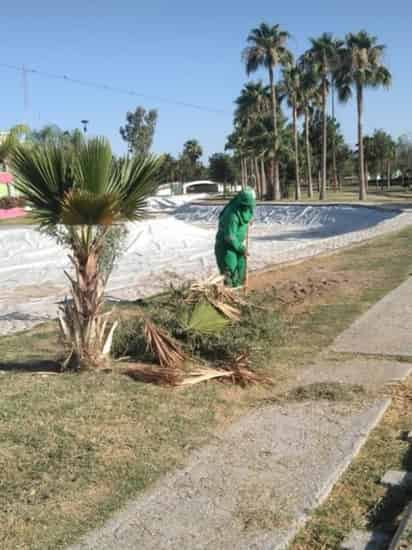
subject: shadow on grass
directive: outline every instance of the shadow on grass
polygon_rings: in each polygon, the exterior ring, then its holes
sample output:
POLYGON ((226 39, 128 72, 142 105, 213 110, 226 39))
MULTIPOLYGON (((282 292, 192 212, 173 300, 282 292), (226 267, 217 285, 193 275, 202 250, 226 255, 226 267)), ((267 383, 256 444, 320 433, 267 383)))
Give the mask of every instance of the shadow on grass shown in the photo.
POLYGON ((61 373, 61 365, 59 362, 50 360, 29 360, 31 361, 23 362, 12 361, 10 362, 0 362, 0 372, 28 373, 46 372, 55 373, 61 373))

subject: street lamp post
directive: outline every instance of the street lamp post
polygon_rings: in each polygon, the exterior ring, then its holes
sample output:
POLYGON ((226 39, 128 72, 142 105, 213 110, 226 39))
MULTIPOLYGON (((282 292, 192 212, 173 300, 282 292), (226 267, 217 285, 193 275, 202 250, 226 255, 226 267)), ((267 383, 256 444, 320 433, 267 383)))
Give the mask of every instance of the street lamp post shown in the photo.
POLYGON ((87 132, 89 121, 89 120, 84 119, 82 120, 81 121, 82 126, 83 124, 83 129, 85 135, 87 132))

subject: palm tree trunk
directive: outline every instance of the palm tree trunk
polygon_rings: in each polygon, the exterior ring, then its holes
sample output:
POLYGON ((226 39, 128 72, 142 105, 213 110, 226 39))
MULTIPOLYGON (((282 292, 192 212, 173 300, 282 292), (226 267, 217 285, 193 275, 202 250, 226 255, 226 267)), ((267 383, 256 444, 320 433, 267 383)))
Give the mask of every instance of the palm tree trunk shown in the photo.
POLYGON ((269 75, 271 95, 272 115, 273 119, 274 137, 273 159, 274 165, 271 194, 271 198, 277 200, 281 200, 280 183, 279 167, 278 154, 278 131, 277 108, 276 90, 273 67, 269 67, 269 75))
POLYGON ((365 200, 367 195, 366 190, 365 178, 364 161, 364 155, 363 132, 363 90, 362 86, 358 84, 357 87, 357 100, 358 122, 358 136, 359 158, 359 175, 360 179, 359 200, 365 200))
POLYGON ((241 176, 240 180, 241 182, 241 186, 243 189, 244 185, 245 178, 244 171, 244 161, 243 157, 240 157, 240 162, 241 176))
POLYGON ((309 198, 313 198, 313 190, 312 169, 311 148, 310 144, 309 123, 309 115, 307 107, 305 110, 305 131, 306 153, 307 164, 308 178, 308 194, 309 198))
POLYGON ((260 159, 261 182, 262 190, 262 198, 265 198, 267 194, 267 185, 265 168, 265 164, 263 156, 263 154, 260 159))
POLYGON ((292 110, 293 112, 293 131, 294 137, 295 159, 295 177, 296 179, 295 196, 296 201, 301 199, 300 169, 299 166, 299 150, 298 139, 297 122, 297 118, 296 105, 294 105, 292 110))
POLYGON ((71 259, 75 272, 75 278, 69 277, 71 288, 72 299, 64 304, 62 313, 59 317, 62 329, 67 341, 72 347, 71 353, 65 363, 66 368, 79 368, 83 366, 99 366, 101 363, 104 341, 105 324, 102 317, 102 312, 104 297, 104 282, 99 273, 98 264, 99 256, 104 238, 109 228, 104 229, 98 238, 90 225, 71 228, 71 240, 72 254, 71 259))
MULTIPOLYGON (((270 160, 270 179, 272 183, 274 181, 275 167, 275 162, 273 157, 271 157, 270 160)), ((273 200, 273 189, 269 188, 269 192, 268 196, 269 200, 273 200)))
POLYGON ((327 176, 327 80, 324 76, 322 86, 322 105, 323 125, 322 148, 322 178, 320 192, 320 200, 326 200, 327 176))
POLYGON ((387 167, 387 185, 388 191, 391 187, 391 164, 390 160, 388 160, 387 167))
POLYGON ((258 198, 261 198, 261 183, 259 169, 258 162, 256 157, 255 155, 253 159, 254 165, 254 170, 256 186, 256 194, 258 198))

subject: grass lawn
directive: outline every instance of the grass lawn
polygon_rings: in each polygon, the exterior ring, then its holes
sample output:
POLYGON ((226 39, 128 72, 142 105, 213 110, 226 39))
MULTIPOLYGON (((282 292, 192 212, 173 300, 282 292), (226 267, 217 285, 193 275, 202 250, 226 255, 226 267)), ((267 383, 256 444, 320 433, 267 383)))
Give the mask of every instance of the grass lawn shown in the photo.
MULTIPOLYGON (((412 190, 399 186, 392 186, 390 190, 387 189, 379 190, 374 186, 370 186, 366 201, 359 201, 359 192, 357 186, 344 186, 341 191, 335 191, 328 189, 325 201, 319 201, 319 194, 316 190, 312 199, 307 198, 307 189, 302 189, 302 199, 298 202, 303 204, 310 203, 326 204, 331 203, 357 203, 361 204, 370 203, 378 205, 381 204, 394 204, 404 205, 408 204, 412 205, 412 190)), ((290 203, 295 203, 293 185, 289 190, 289 198, 283 199, 277 204, 290 203)), ((222 198, 214 196, 204 200, 209 201, 223 200, 222 198)))
MULTIPOLYGON (((146 488, 165 472, 183 463, 191 450, 203 445, 238 416, 272 398, 282 398, 287 382, 304 364, 309 362, 359 315, 408 276, 412 269, 412 227, 339 253, 253 276, 251 299, 265 303, 279 322, 279 333, 272 343, 272 359, 261 368, 276 381, 273 387, 256 386, 246 389, 215 382, 184 389, 173 389, 137 383, 115 371, 123 365, 117 363, 112 372, 92 372, 79 375, 53 373, 53 365, 59 345, 54 323, 49 323, 26 333, 0 338, 0 465, 2 473, 0 484, 0 547, 5 550, 27 549, 36 550, 57 549, 75 540, 80 534, 102 522, 124 502, 146 488), (297 292, 296 285, 306 290, 297 292)), ((128 306, 127 315, 133 315, 133 307, 128 306)), ((322 549, 328 546, 309 546, 322 549)))

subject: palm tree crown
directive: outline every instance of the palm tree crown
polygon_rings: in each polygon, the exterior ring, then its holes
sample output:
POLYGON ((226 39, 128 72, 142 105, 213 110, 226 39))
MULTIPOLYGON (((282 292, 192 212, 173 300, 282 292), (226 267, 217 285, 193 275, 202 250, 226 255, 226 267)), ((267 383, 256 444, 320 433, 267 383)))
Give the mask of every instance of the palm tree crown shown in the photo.
POLYGON ((60 225, 110 225, 118 221, 135 220, 142 218, 146 198, 155 192, 157 185, 155 176, 159 161, 151 157, 130 159, 114 163, 110 145, 104 138, 95 138, 80 145, 77 151, 69 149, 60 144, 47 144, 30 148, 21 145, 16 147, 11 157, 11 164, 15 177, 15 186, 26 198, 33 211, 33 215, 42 226, 60 225))
POLYGON ((385 46, 377 43, 377 37, 370 35, 364 30, 356 34, 350 33, 346 35, 346 46, 341 52, 341 62, 337 72, 338 93, 341 100, 346 101, 352 97, 352 86, 373 87, 383 86, 387 88, 391 85, 391 73, 383 64, 382 58, 385 50, 385 46))
POLYGON ((279 65, 283 65, 291 61, 291 55, 289 51, 286 47, 286 43, 290 36, 288 32, 280 29, 280 25, 275 25, 271 26, 263 22, 259 27, 252 30, 247 38, 247 42, 251 45, 246 48, 243 53, 243 57, 245 61, 246 71, 248 75, 256 71, 261 67, 268 69, 272 69, 279 65))

